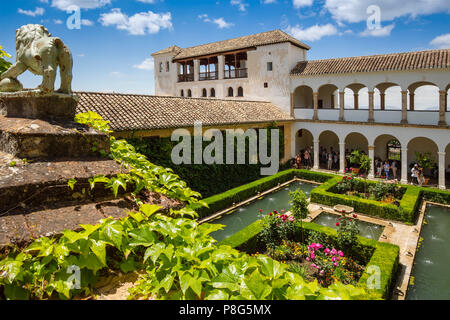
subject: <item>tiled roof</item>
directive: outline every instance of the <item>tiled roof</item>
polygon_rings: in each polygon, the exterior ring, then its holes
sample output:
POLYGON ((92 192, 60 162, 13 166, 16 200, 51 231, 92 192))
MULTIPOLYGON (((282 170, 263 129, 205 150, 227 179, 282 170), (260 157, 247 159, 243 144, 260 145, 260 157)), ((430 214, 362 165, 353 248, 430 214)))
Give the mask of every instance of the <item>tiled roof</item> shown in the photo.
MULTIPOLYGON (((175 55, 174 60, 184 59, 203 56, 213 54, 217 54, 236 50, 249 48, 266 45, 288 42, 305 49, 309 50, 310 47, 284 32, 280 30, 275 30, 267 32, 245 36, 227 40, 192 47, 184 49, 180 49, 179 53, 175 55)), ((152 54, 154 55, 160 53, 162 51, 152 54)))
POLYGON ((427 69, 450 68, 450 49, 444 49, 442 50, 435 50, 390 54, 366 56, 319 60, 299 62, 291 72, 292 75, 311 75, 334 74, 370 72, 393 71, 399 71, 423 69, 427 69))
POLYGON ((178 54, 182 49, 175 45, 174 45, 170 47, 156 52, 152 54, 152 56, 161 54, 172 53, 178 54))
POLYGON ((77 92, 79 98, 77 113, 92 111, 96 112, 111 123, 111 129, 115 131, 149 130, 193 127, 195 121, 201 121, 204 126, 264 123, 278 121, 290 121, 294 119, 270 102, 243 101, 210 99, 152 96, 148 95, 142 95, 107 93, 99 93, 77 92))

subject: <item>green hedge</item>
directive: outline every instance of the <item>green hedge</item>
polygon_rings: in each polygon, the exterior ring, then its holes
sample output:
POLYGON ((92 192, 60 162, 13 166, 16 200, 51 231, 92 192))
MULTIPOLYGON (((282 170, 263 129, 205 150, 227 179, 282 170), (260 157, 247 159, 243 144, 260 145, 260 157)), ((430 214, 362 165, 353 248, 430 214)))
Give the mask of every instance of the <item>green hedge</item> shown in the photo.
POLYGON ((323 182, 333 178, 333 175, 305 170, 300 170, 290 169, 268 177, 260 179, 245 185, 232 189, 220 194, 204 199, 204 201, 208 204, 209 208, 203 207, 196 205, 190 207, 197 212, 200 218, 203 218, 225 209, 233 205, 233 203, 240 203, 258 194, 258 192, 264 192, 275 187, 280 183, 284 183, 295 178, 295 177, 311 181, 319 182, 323 182))
POLYGON ((441 190, 428 188, 421 188, 423 199, 428 201, 449 205, 450 203, 450 192, 448 191, 441 190))
MULTIPOLYGON (((372 274, 372 267, 379 268, 380 274, 380 285, 379 289, 375 289, 376 295, 384 299, 388 299, 391 291, 395 282, 399 264, 399 256, 400 248, 396 245, 379 242, 358 236, 358 244, 355 246, 350 254, 356 259, 367 265, 357 285, 367 289, 367 284, 372 274)), ((263 252, 264 249, 258 241, 258 235, 262 230, 264 221, 260 220, 219 243, 222 245, 228 245, 239 250, 244 251, 248 253, 263 252)), ((306 238, 313 232, 320 232, 329 244, 337 244, 337 231, 333 229, 322 226, 312 223, 307 223, 303 222, 303 227, 305 231, 306 238)))
MULTIPOLYGON (((383 203, 378 201, 359 198, 360 197, 340 194, 332 192, 336 185, 342 181, 342 177, 336 176, 326 183, 312 191, 311 196, 311 202, 322 204, 332 207, 336 205, 346 205, 354 208, 356 212, 378 217, 386 219, 399 221, 411 224, 415 222, 421 198, 421 188, 413 186, 401 186, 406 189, 398 208, 396 205, 383 203)), ((368 181, 367 184, 374 184, 375 182, 368 181)))

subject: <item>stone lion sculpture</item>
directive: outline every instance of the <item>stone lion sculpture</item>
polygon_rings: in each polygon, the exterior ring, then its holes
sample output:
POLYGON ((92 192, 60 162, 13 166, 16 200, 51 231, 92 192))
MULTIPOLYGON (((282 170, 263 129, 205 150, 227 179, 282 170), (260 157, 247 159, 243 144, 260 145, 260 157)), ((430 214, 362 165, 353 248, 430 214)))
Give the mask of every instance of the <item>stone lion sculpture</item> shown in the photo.
POLYGON ((42 84, 38 88, 42 93, 53 93, 54 89, 57 69, 58 65, 60 69, 61 86, 57 93, 71 94, 72 71, 73 63, 72 54, 61 39, 52 36, 44 26, 29 24, 22 27, 16 31, 16 42, 17 62, 6 71, 0 75, 0 91, 10 92, 19 91, 23 88, 17 77, 28 70, 34 74, 43 76, 42 84))

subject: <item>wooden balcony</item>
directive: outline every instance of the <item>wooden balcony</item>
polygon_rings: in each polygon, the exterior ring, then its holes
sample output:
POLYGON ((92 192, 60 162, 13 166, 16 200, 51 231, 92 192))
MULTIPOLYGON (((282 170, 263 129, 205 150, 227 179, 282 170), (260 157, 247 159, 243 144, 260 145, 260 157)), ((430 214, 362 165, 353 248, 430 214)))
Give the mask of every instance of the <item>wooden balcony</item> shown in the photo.
POLYGON ((241 68, 239 69, 229 70, 225 70, 225 74, 224 75, 225 79, 243 78, 247 78, 248 76, 248 69, 246 68, 241 68))
POLYGON ((214 71, 212 72, 200 72, 199 76, 199 80, 201 81, 214 80, 218 80, 219 78, 218 71, 214 71))
POLYGON ((193 82, 194 80, 194 74, 182 74, 178 75, 178 82, 193 82))

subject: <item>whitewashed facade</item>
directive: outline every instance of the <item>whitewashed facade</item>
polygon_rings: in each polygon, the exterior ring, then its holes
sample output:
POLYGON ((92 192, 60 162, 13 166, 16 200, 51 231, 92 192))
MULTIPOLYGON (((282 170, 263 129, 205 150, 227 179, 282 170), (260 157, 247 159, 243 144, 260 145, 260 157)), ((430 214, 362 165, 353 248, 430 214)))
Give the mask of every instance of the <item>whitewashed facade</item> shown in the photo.
MULTIPOLYGON (((294 70, 299 63, 308 64, 307 53, 309 47, 288 40, 277 43, 237 49, 233 52, 210 52, 205 55, 182 60, 177 59, 178 53, 183 50, 179 48, 154 54, 155 68, 155 94, 165 96, 203 97, 209 99, 228 99, 262 101, 270 101, 295 118, 291 131, 290 141, 292 157, 307 146, 319 151, 320 146, 340 151, 340 168, 343 173, 345 152, 352 149, 362 149, 373 159, 386 157, 387 141, 396 140, 401 143, 401 182, 408 183, 410 164, 415 161, 415 152, 431 152, 438 166, 437 184, 442 190, 449 186, 450 162, 450 112, 449 108, 450 72, 450 50, 439 52, 439 61, 414 61, 421 53, 397 57, 405 60, 405 64, 400 63, 399 67, 392 66, 391 55, 379 56, 380 61, 386 60, 386 66, 368 66, 367 71, 361 68, 361 57, 334 59, 333 66, 340 63, 345 67, 341 72, 303 72, 294 70), (421 110, 415 108, 415 100, 423 97, 417 96, 423 86, 435 87, 436 95, 433 105, 421 110), (355 72, 344 69, 351 61, 359 63, 359 69, 355 72), (388 95, 398 94, 397 105, 387 105, 388 95)), ((314 168, 319 168, 318 152, 315 152, 314 168)), ((313 65, 321 65, 323 61, 315 61, 313 65)), ((429 51, 432 57, 438 53, 429 51)), ((324 64, 331 62, 323 59, 324 64)))

